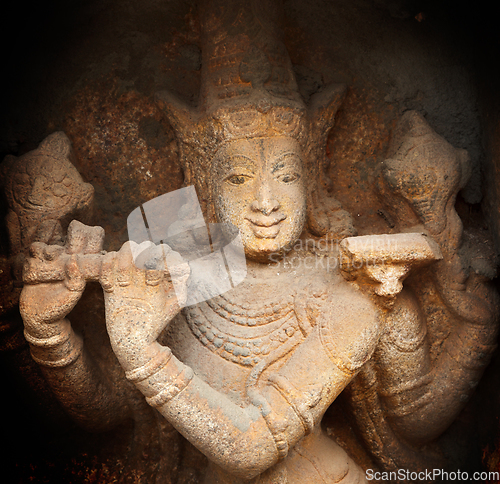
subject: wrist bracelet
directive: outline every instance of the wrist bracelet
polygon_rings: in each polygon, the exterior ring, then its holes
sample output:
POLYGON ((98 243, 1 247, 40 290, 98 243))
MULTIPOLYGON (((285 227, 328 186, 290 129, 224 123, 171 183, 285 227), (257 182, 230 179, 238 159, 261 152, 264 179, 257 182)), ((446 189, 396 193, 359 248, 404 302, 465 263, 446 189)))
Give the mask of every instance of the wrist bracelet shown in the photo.
MULTIPOLYGON (((71 349, 67 355, 62 358, 55 360, 45 360, 38 357, 33 354, 33 348, 31 351, 31 355, 34 361, 38 364, 42 366, 53 368, 60 368, 68 366, 72 363, 78 359, 82 352, 83 346, 83 341, 81 337, 75 336, 72 341, 71 349)), ((68 339, 65 341, 69 341, 69 337, 68 339)))
POLYGON ((38 347, 49 348, 58 346, 63 344, 70 339, 72 331, 71 323, 66 319, 59 321, 64 324, 64 328, 61 332, 57 334, 47 338, 38 338, 32 335, 25 329, 24 334, 25 338, 29 344, 38 347))
POLYGON ((278 459, 280 460, 286 457, 289 451, 289 447, 285 431, 286 427, 286 423, 281 418, 277 417, 274 411, 269 412, 271 413, 266 414, 262 413, 263 417, 272 436, 274 440, 278 454, 278 459))
POLYGON ((433 380, 433 376, 430 372, 429 374, 422 375, 408 381, 391 386, 379 389, 380 396, 390 398, 394 397, 401 394, 405 394, 413 391, 417 389, 430 384, 433 380))
POLYGON ((162 347, 146 364, 140 367, 133 370, 130 370, 125 373, 127 379, 134 383, 138 383, 145 380, 153 375, 163 368, 170 361, 172 354, 170 348, 166 347, 162 347))
POLYGON ((432 393, 429 392, 424 394, 415 400, 405 403, 401 400, 401 396, 397 395, 395 398, 398 403, 391 405, 391 407, 386 410, 388 416, 401 418, 406 416, 427 405, 432 402, 435 398, 432 393))
POLYGON ((157 394, 151 397, 147 397, 146 400, 149 405, 155 408, 161 407, 182 392, 189 384, 194 377, 194 373, 191 368, 186 366, 175 378, 172 382, 165 384, 165 388, 157 394))
POLYGON ((314 425, 313 415, 311 410, 319 401, 323 387, 322 386, 315 399, 314 397, 308 398, 303 392, 296 389, 289 381, 286 377, 276 374, 269 375, 269 381, 272 385, 280 394, 291 407, 294 411, 299 419, 304 429, 306 435, 312 432, 314 425))

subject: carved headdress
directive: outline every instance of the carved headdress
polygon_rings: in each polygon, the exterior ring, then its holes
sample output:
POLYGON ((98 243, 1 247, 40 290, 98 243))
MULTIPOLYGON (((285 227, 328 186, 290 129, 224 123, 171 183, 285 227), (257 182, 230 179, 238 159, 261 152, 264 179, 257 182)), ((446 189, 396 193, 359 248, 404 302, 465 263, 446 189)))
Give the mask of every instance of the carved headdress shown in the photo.
POLYGON ((344 85, 332 85, 313 95, 307 107, 300 94, 287 50, 281 38, 282 9, 280 2, 267 0, 215 0, 206 2, 201 10, 202 38, 202 86, 199 106, 195 109, 183 104, 168 92, 158 93, 158 99, 177 135, 181 162, 184 169, 186 185, 196 184, 199 197, 206 206, 209 217, 213 216, 210 200, 211 188, 209 175, 212 158, 222 145, 232 140, 245 138, 287 136, 295 138, 302 147, 308 184, 309 229, 316 235, 323 235, 332 230, 325 214, 312 216, 312 210, 322 204, 325 212, 338 211, 336 219, 343 219, 343 225, 350 226, 350 218, 330 196, 328 209, 318 198, 322 195, 318 190, 331 184, 325 173, 328 162, 326 155, 327 138, 345 91, 344 85))

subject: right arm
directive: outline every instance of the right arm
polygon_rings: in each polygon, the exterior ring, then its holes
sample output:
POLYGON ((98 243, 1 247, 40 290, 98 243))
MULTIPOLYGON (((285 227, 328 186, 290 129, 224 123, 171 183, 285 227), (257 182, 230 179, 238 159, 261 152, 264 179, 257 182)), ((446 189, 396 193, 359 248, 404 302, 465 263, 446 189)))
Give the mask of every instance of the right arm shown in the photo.
MULTIPOLYGON (((179 294, 175 295, 167 275, 161 270, 139 270, 134 266, 129 245, 125 244, 118 253, 108 255, 104 272, 107 290, 105 295, 107 327, 113 349, 128 378, 144 395, 148 403, 155 408, 185 437, 213 462, 235 476, 246 479, 251 479, 262 473, 286 456, 295 445, 320 422, 325 410, 355 375, 358 367, 347 368, 339 363, 342 355, 331 355, 332 349, 325 348, 318 329, 307 336, 297 329, 296 336, 301 342, 293 355, 282 368, 254 388, 248 406, 242 407, 195 375, 192 369, 177 359, 170 350, 157 342, 158 337, 180 310, 179 294), (314 361, 314 370, 306 363, 314 361)), ((361 343, 360 330, 351 335, 345 320, 347 316, 344 311, 332 312, 335 320, 323 323, 325 333, 342 324, 347 337, 355 337, 355 343, 361 343)), ((378 331, 372 328, 376 313, 370 305, 367 309, 370 316, 365 322, 374 335, 363 348, 360 362, 372 352, 378 331)), ((170 273, 170 277, 179 277, 181 264, 177 260, 177 275, 170 273)), ((345 298, 346 311, 353 310, 345 298)), ((167 249, 167 260, 173 253, 167 249)))
MULTIPOLYGON (((173 264, 179 273, 166 275, 162 270, 139 270, 134 266, 129 243, 125 244, 119 252, 107 254, 102 274, 105 282, 106 323, 112 347, 129 380, 143 393, 148 403, 159 411, 172 425, 213 462, 234 476, 251 479, 265 471, 288 454, 295 444, 319 422, 326 408, 352 377, 337 369, 326 352, 321 352, 324 370, 319 371, 318 376, 328 374, 332 384, 322 383, 331 389, 315 399, 308 393, 310 380, 305 373, 306 385, 296 389, 287 383, 288 370, 284 369, 267 383, 259 386, 260 399, 254 399, 245 407, 237 405, 223 393, 216 391, 173 355, 170 350, 157 342, 158 337, 180 310, 178 297, 182 299, 182 294, 175 295, 169 276, 187 279, 189 273, 182 274, 181 263, 173 264)), ((318 349, 321 345, 318 334, 314 341, 310 340, 308 355, 316 355, 315 365, 319 365, 318 349)), ((167 249, 167 257, 178 257, 167 249)), ((289 379, 294 381, 295 369, 289 379)))
POLYGON ((34 244, 25 268, 25 284, 20 299, 20 309, 24 324, 24 334, 29 344, 33 359, 39 364, 46 379, 54 393, 65 409, 78 423, 91 430, 103 430, 111 428, 128 417, 129 410, 103 370, 86 349, 83 338, 74 331, 67 317, 82 295, 85 285, 85 281, 78 266, 78 254, 85 253, 90 254, 99 252, 102 240, 102 229, 87 227, 77 222, 73 222, 68 231, 68 243, 66 248, 41 244, 34 244), (65 279, 57 282, 39 282, 47 278, 46 270, 60 253, 70 253, 70 259, 65 268, 65 279))

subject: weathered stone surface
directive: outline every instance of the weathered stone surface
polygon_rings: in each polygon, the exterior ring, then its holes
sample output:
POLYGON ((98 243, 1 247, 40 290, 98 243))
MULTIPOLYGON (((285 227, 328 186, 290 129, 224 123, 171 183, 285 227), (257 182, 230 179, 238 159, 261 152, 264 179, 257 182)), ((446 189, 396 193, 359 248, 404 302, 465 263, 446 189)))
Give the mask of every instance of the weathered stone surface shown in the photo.
MULTIPOLYGON (((457 192, 465 188, 467 200, 477 201, 477 180, 468 184, 471 164, 462 148, 467 147, 477 168, 478 140, 472 101, 458 97, 446 111, 440 86, 432 98, 425 98, 436 84, 411 92, 418 82, 390 67, 372 43, 364 79, 349 79, 349 71, 364 61, 353 45, 359 40, 341 24, 349 9, 331 23, 351 39, 348 66, 337 47, 318 48, 303 26, 319 6, 302 15, 304 6, 288 1, 286 35, 295 68, 278 36, 279 14, 271 4, 256 1, 253 10, 223 2, 201 14, 201 37, 194 9, 172 39, 164 38, 145 54, 152 41, 144 26, 162 24, 144 16, 140 28, 127 38, 129 59, 115 57, 116 68, 71 93, 63 122, 51 120, 46 129, 62 126, 73 143, 72 163, 95 189, 94 223, 105 227, 105 249, 116 251, 126 238, 124 219, 137 205, 188 182, 196 185, 209 222, 229 222, 239 227, 248 259, 249 278, 231 292, 180 312, 168 277, 156 271, 145 274, 133 266, 127 244, 117 252, 102 253, 102 230, 73 222, 66 234, 67 225, 79 203, 86 212, 88 200, 75 188, 68 210, 46 216, 62 226, 32 246, 20 305, 32 354, 62 406, 81 425, 91 429, 121 429, 124 442, 134 442, 129 451, 114 443, 110 455, 127 459, 120 476, 100 466, 99 483, 123 478, 138 482, 202 482, 198 471, 206 465, 204 456, 179 439, 171 424, 209 458, 206 482, 237 482, 261 474, 259 482, 314 482, 321 479, 352 481, 366 469, 422 468, 455 465, 435 458, 443 450, 450 452, 445 431, 465 405, 492 352, 496 336, 496 295, 487 282, 495 275, 493 251, 484 230, 471 223, 464 234, 455 206, 457 192), (345 249, 356 232, 376 242, 379 233, 400 244, 389 257, 384 250, 349 251, 338 261, 337 242, 345 249), (351 425, 337 415, 339 394, 348 404, 351 425), (173 88, 181 95, 159 94, 156 102, 149 96, 155 91, 173 88), (458 125, 447 122, 459 106, 458 125), (425 249, 419 236, 434 241, 425 249), (391 88, 378 83, 389 75, 391 88), (361 272, 350 269, 361 261, 361 272), (366 266, 367 255, 377 263, 366 266)), ((43 216, 27 218, 18 208, 11 189, 7 202, 20 221, 18 238, 11 229, 12 251, 26 251, 43 216)), ((8 318, 2 329, 8 350, 23 344, 11 315, 16 295, 11 279, 3 280, 8 318)), ((330 29, 318 29, 321 43, 332 38, 330 29)), ((391 6, 393 18, 414 18, 391 6)), ((353 23, 366 27, 369 19, 359 16, 353 23)), ((57 148, 47 156, 57 165, 57 148)), ((6 178, 25 188, 12 173, 6 178)), ((119 45, 107 32, 109 45, 119 45)), ((373 16, 380 19, 384 5, 373 16)), ((431 79, 441 79, 431 68, 431 79)), ((20 160, 38 156, 33 151, 20 160)), ((46 183, 56 189, 57 180, 46 183)))

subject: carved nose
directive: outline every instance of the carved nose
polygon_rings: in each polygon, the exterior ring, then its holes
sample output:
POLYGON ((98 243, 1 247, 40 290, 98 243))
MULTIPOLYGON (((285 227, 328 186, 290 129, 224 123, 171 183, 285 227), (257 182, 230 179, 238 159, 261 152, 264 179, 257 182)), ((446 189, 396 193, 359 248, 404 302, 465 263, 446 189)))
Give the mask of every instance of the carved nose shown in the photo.
POLYGON ((260 212, 264 215, 269 215, 280 208, 280 202, 273 197, 268 187, 262 187, 259 192, 255 200, 251 204, 251 209, 255 212, 260 212))

